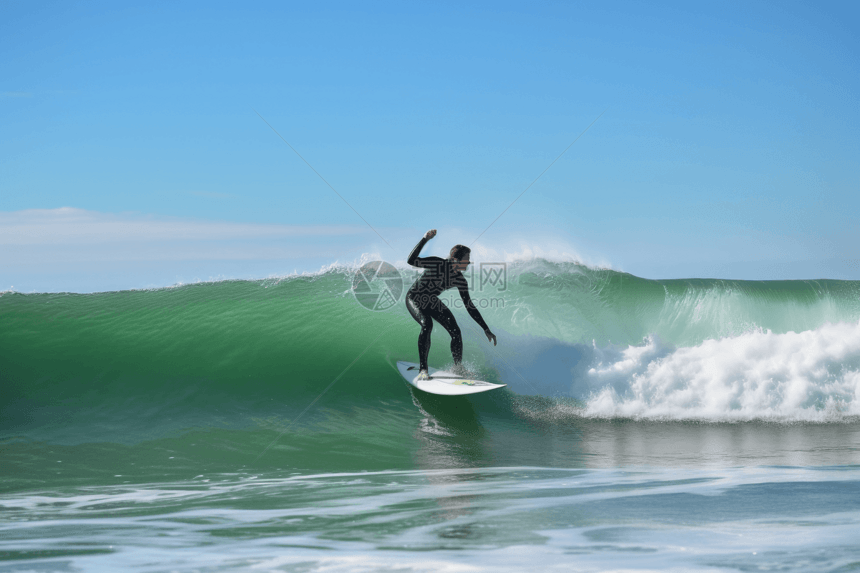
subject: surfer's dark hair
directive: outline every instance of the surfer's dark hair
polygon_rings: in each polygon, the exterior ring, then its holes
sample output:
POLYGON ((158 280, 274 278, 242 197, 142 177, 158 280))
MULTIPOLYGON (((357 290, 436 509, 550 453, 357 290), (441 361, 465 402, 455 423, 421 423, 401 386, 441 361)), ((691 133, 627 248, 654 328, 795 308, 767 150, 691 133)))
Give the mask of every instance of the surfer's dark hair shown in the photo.
POLYGON ((469 247, 459 244, 450 249, 449 258, 459 260, 466 258, 470 254, 471 250, 469 247))

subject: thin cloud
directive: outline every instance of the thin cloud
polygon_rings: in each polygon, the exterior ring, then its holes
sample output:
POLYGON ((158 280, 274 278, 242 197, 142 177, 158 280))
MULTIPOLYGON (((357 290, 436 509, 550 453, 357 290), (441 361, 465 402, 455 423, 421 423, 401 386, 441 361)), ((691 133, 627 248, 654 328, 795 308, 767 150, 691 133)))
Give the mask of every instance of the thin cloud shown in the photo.
POLYGON ((333 237, 366 234, 366 229, 358 226, 306 226, 238 223, 215 221, 200 221, 162 218, 133 214, 112 214, 65 207, 64 208, 43 210, 38 209, 13 212, 0 212, 0 246, 47 245, 139 243, 158 243, 182 241, 234 241, 288 238, 333 237))

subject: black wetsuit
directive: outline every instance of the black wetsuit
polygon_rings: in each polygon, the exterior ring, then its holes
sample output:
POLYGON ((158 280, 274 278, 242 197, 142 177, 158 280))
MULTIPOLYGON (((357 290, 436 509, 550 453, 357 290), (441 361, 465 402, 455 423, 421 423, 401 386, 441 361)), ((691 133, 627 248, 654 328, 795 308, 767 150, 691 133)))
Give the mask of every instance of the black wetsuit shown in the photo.
POLYGON ((422 276, 411 286, 406 295, 406 305, 412 317, 422 326, 418 341, 420 364, 420 369, 426 371, 431 340, 431 333, 434 319, 444 327, 451 337, 451 350, 455 364, 459 364, 462 359, 462 339, 460 329, 452 312, 437 296, 443 291, 454 287, 458 288, 462 300, 471 317, 486 331, 488 328, 481 315, 469 296, 468 285, 462 273, 454 269, 452 261, 438 257, 419 257, 418 255, 428 239, 422 238, 409 255, 408 264, 426 269, 422 276))

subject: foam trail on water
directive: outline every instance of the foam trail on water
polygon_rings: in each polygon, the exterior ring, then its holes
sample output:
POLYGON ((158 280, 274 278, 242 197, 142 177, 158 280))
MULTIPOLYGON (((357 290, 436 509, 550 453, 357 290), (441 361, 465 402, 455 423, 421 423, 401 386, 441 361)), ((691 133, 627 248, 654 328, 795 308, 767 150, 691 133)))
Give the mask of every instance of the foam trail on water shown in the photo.
POLYGON ((595 350, 595 361, 586 374, 592 392, 586 398, 585 415, 589 417, 676 420, 734 421, 757 420, 790 421, 840 421, 860 416, 860 323, 826 323, 815 330, 777 334, 770 331, 755 331, 732 337, 707 340, 696 346, 676 349, 662 343, 657 336, 649 336, 642 345, 619 349, 612 347, 595 350))

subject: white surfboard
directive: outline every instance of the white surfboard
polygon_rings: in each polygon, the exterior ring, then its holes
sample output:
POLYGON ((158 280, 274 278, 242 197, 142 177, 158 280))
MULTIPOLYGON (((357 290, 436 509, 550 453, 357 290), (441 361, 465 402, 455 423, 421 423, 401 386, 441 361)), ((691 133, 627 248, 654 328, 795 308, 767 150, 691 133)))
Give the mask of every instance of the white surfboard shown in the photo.
POLYGON ((464 378, 453 373, 429 367, 430 380, 416 380, 419 372, 419 365, 414 363, 398 361, 397 366, 399 371, 409 384, 419 389, 433 394, 450 396, 474 394, 504 387, 506 384, 496 384, 484 381, 464 378))

